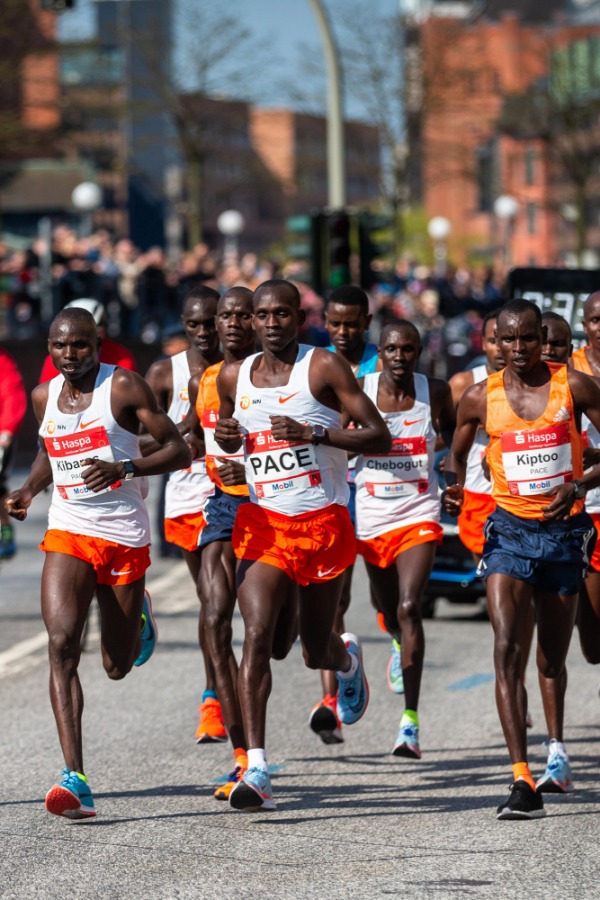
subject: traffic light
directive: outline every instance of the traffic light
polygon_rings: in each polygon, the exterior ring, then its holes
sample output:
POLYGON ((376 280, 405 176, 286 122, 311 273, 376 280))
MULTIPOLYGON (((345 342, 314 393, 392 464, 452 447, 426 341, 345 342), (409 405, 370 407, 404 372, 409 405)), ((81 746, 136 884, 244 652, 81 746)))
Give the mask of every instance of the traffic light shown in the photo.
POLYGON ((310 285, 316 293, 321 294, 323 285, 323 215, 318 212, 311 215, 297 215, 289 217, 286 221, 285 230, 285 241, 288 264, 293 266, 293 277, 298 280, 310 285))
POLYGON ((351 230, 350 215, 344 210, 327 213, 325 218, 326 224, 328 275, 327 279, 328 285, 331 289, 350 283, 351 277, 350 270, 351 240, 350 236, 351 230))
POLYGON ((376 260, 380 260, 389 255, 393 250, 394 245, 392 229, 393 223, 393 216, 385 213, 367 213, 360 213, 359 222, 360 286, 364 289, 369 289, 377 280, 377 274, 373 264, 376 260))

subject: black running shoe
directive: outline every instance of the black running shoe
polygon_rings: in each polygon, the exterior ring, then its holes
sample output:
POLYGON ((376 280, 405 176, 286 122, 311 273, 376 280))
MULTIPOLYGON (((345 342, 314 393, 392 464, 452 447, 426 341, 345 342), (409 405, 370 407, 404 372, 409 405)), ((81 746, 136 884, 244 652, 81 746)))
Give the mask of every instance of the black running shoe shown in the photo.
POLYGON ((546 814, 541 794, 531 788, 528 783, 519 778, 511 787, 508 799, 497 808, 497 819, 509 820, 543 818, 546 814))

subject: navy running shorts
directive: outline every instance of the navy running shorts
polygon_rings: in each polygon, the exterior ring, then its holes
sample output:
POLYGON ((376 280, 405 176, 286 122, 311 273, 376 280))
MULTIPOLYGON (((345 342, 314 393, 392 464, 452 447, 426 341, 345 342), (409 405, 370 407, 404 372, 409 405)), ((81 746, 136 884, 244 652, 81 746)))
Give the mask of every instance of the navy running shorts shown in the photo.
POLYGON ((240 505, 249 502, 249 496, 228 494, 216 486, 215 493, 208 500, 203 510, 206 523, 201 532, 199 546, 201 548, 215 541, 231 541, 232 533, 237 511, 240 505))
POLYGON ((573 516, 567 521, 527 520, 518 517, 498 507, 488 518, 484 530, 485 540, 480 568, 480 573, 485 579, 493 574, 504 574, 528 583, 540 590, 554 594, 572 596, 580 591, 596 541, 596 531, 591 517, 585 512, 573 516))
POLYGON ((356 529, 356 485, 354 480, 350 481, 348 481, 349 495, 348 506, 347 506, 349 514, 351 519, 352 524, 356 529))

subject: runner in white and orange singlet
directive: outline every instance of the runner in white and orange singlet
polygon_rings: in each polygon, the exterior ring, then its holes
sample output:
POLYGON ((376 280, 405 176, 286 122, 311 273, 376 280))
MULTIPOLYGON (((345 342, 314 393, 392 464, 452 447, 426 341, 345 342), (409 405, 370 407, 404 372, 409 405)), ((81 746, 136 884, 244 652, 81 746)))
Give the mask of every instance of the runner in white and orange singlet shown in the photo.
MULTIPOLYGON (((527 760, 526 724, 527 696, 521 673, 522 633, 532 600, 536 609, 538 671, 547 678, 562 677, 576 613, 579 594, 596 534, 591 519, 583 509, 586 490, 600 484, 600 466, 583 474, 582 441, 577 420, 583 412, 600 428, 600 390, 592 378, 561 365, 541 360, 545 332, 539 308, 526 300, 510 301, 498 314, 496 338, 507 367, 467 390, 459 405, 457 427, 446 467, 445 509, 454 516, 460 511, 468 453, 480 426, 491 436, 487 456, 492 479, 492 493, 497 507, 486 523, 482 565, 487 588, 488 610, 493 628, 497 705, 512 764, 514 781, 508 799, 496 810, 498 819, 527 819, 545 816, 541 791, 546 785, 534 782, 527 760)), ((555 730, 562 730, 563 708, 556 708, 555 730)), ((564 780, 571 780, 566 758, 564 780)))
POLYGON ((383 367, 383 372, 364 376, 364 390, 384 419, 392 437, 392 449, 386 454, 364 454, 358 457, 356 467, 356 501, 357 549, 364 558, 373 596, 391 637, 402 647, 401 662, 404 684, 405 706, 392 752, 396 756, 421 759, 418 706, 425 648, 421 611, 421 600, 433 566, 437 543, 441 542, 440 505, 437 475, 434 468, 436 435, 439 431, 449 447, 455 423, 455 412, 448 383, 414 372, 422 349, 419 332, 411 322, 400 320, 383 328, 380 338, 379 353, 383 367))
MULTIPOLYGON (((208 367, 222 360, 215 320, 219 294, 211 288, 201 285, 192 289, 185 297, 181 320, 191 347, 166 359, 160 359, 151 366, 146 376, 159 404, 176 424, 184 437, 190 430, 190 406, 188 388, 190 378, 195 375, 201 376, 208 367)), ((166 485, 164 531, 166 540, 180 547, 197 591, 199 591, 199 577, 201 561, 200 538, 205 523, 204 508, 208 499, 214 492, 214 485, 207 473, 204 458, 193 459, 191 467, 171 474, 166 485)), ((227 739, 216 689, 214 670, 206 643, 205 606, 200 602, 198 637, 204 662, 205 684, 199 708, 200 718, 196 733, 196 743, 222 742, 227 739)))
POLYGON ((134 665, 142 665, 150 656, 157 640, 150 599, 143 586, 149 559, 149 525, 143 476, 168 472, 190 464, 190 451, 167 415, 159 409, 147 383, 133 372, 98 362, 99 341, 93 316, 83 309, 68 309, 57 315, 50 328, 49 350, 60 375, 34 389, 31 400, 39 423, 40 449, 24 486, 8 495, 7 506, 10 515, 23 521, 34 497, 54 481, 48 528, 41 546, 46 554, 42 577, 42 612, 49 639, 50 695, 65 764, 60 783, 55 784, 45 797, 48 812, 74 819, 95 817, 94 801, 83 767, 82 732, 83 693, 78 675, 81 637, 95 590, 99 601, 102 660, 109 679, 123 679, 134 665), (156 449, 141 459, 138 435, 140 425, 155 441, 156 449))
POLYGON ((368 689, 362 667, 360 645, 356 635, 337 636, 332 630, 345 570, 355 560, 354 532, 347 509, 347 452, 387 452, 392 440, 372 402, 361 391, 347 362, 327 350, 297 344, 298 329, 304 318, 297 287, 284 280, 268 280, 254 292, 254 325, 263 351, 241 362, 222 367, 218 382, 221 407, 215 438, 223 449, 233 453, 243 446, 251 502, 239 506, 232 541, 237 560, 238 600, 246 631, 239 677, 239 692, 248 746, 248 770, 230 794, 230 806, 240 810, 274 809, 265 748, 266 710, 271 681, 270 661, 277 622, 291 587, 298 584, 299 630, 307 666, 337 670, 339 685, 337 711, 341 721, 351 725, 363 715, 368 701, 368 689), (342 406, 361 428, 342 429, 342 406))

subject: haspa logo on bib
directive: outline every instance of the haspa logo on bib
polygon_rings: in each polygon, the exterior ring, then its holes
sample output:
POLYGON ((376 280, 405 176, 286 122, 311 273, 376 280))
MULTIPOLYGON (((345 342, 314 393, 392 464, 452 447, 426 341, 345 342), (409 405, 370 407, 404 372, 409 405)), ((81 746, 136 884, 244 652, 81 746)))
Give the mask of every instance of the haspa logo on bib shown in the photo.
POLYGON ((179 399, 184 402, 188 402, 189 400, 188 388, 186 387, 187 388, 182 388, 179 393, 179 399))
POLYGON ((251 403, 250 398, 246 396, 244 396, 240 398, 240 406, 243 410, 247 410, 250 407, 251 403))
POLYGON ((46 431, 48 435, 53 435, 56 430, 56 424, 53 420, 49 420, 46 425, 46 431))

